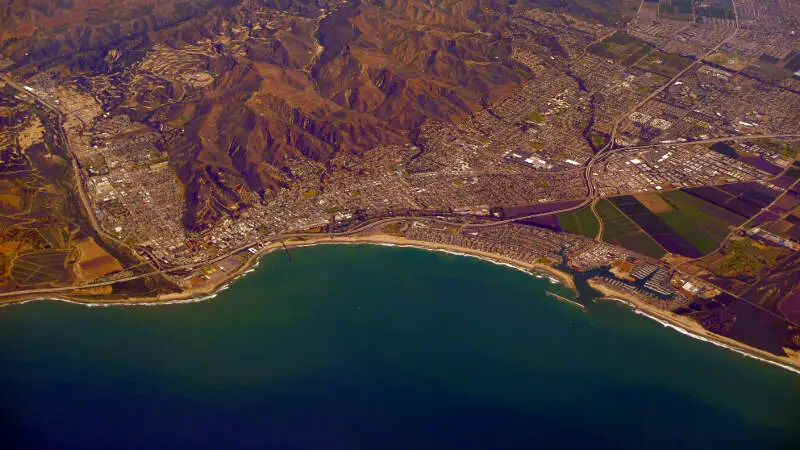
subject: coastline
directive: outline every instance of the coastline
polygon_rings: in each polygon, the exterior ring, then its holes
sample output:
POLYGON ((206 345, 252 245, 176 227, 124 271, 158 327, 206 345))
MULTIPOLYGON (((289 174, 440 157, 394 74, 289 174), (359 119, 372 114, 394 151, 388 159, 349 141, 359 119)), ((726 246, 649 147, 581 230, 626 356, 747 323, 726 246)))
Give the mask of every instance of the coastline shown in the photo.
MULTIPOLYGON (((577 290, 571 275, 547 265, 524 262, 496 254, 456 246, 409 239, 380 232, 373 232, 359 236, 350 236, 333 238, 329 236, 285 242, 285 247, 289 249, 315 246, 320 245, 357 245, 361 244, 413 248, 430 251, 436 251, 461 256, 472 257, 518 270, 531 274, 531 271, 538 271, 547 273, 572 290, 577 290)), ((225 289, 229 284, 257 267, 261 258, 274 251, 283 249, 283 244, 276 242, 264 247, 251 257, 239 268, 226 278, 215 284, 203 286, 177 293, 148 298, 137 298, 123 299, 122 302, 139 303, 139 299, 150 303, 163 302, 188 301, 197 296, 211 296, 225 289)))
MULTIPOLYGON (((605 295, 599 300, 611 300, 625 303, 635 312, 695 339, 708 342, 753 359, 772 364, 800 375, 800 353, 781 357, 726 337, 709 332, 692 319, 653 306, 629 293, 618 291, 595 281, 588 280, 589 286, 605 295)), ((559 282, 573 291, 578 292, 572 275, 547 265, 524 262, 496 254, 457 246, 409 239, 380 232, 374 232, 358 236, 336 237, 327 236, 284 242, 288 249, 321 245, 374 245, 413 248, 475 258, 501 265, 533 275, 537 272, 547 273, 552 282, 559 282)), ((30 296, 0 300, 0 307, 45 300, 60 301, 91 307, 134 306, 156 306, 199 302, 213 299, 239 278, 255 270, 258 266, 262 257, 274 251, 284 249, 284 243, 274 242, 260 249, 240 266, 218 282, 206 284, 179 292, 148 297, 135 297, 100 300, 95 299, 85 300, 76 295, 50 296, 30 296)))
POLYGON ((713 333, 703 328, 700 324, 689 317, 676 314, 670 311, 664 310, 643 301, 635 296, 628 293, 616 290, 592 280, 588 280, 588 284, 594 289, 606 296, 597 300, 615 301, 626 304, 637 314, 644 316, 689 337, 715 345, 737 353, 743 356, 771 364, 800 375, 800 354, 784 356, 778 356, 763 350, 742 343, 731 338, 713 333))
MULTIPOLYGON (((179 292, 166 294, 108 299, 84 299, 79 296, 80 286, 62 295, 28 295, 8 298, 0 300, 0 306, 6 306, 44 300, 61 301, 95 307, 122 305, 137 306, 154 306, 181 303, 192 303, 212 299, 240 277, 254 270, 259 264, 262 257, 274 251, 284 249, 284 243, 274 242, 263 247, 256 253, 252 255, 239 267, 222 279, 214 283, 208 283, 179 292)), ((320 245, 365 244, 413 248, 475 258, 501 265, 528 273, 543 272, 572 290, 577 290, 571 275, 544 264, 530 263, 487 252, 451 245, 408 239, 380 232, 372 232, 359 236, 333 237, 325 235, 319 237, 284 242, 287 249, 320 245)))

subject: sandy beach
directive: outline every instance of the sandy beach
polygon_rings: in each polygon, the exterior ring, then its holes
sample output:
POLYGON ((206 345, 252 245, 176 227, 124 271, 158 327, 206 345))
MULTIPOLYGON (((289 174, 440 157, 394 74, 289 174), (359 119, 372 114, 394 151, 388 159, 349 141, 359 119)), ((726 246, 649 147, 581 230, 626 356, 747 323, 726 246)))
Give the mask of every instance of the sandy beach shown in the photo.
MULTIPOLYGON (((29 295, 0 299, 2 305, 21 303, 38 300, 59 300, 94 306, 129 305, 153 305, 202 301, 212 298, 222 289, 254 268, 263 256, 277 250, 283 250, 284 244, 280 242, 273 242, 249 257, 240 267, 228 274, 225 278, 213 283, 206 283, 180 292, 163 294, 156 296, 142 296, 125 298, 87 299, 80 296, 80 286, 73 291, 50 295, 29 295)), ((450 245, 408 239, 380 232, 372 232, 357 236, 333 237, 324 234, 317 238, 307 238, 300 240, 284 240, 286 249, 319 245, 369 244, 419 248, 425 250, 440 251, 465 256, 474 257, 520 270, 544 272, 571 289, 576 289, 571 275, 544 264, 530 263, 492 253, 450 245)))
MULTIPOLYGON (((605 295, 605 299, 620 301, 627 304, 637 312, 696 339, 704 340, 755 359, 771 363, 800 374, 800 353, 789 353, 789 356, 777 356, 726 337, 709 332, 691 318, 660 309, 627 292, 614 290, 608 286, 589 280, 590 286, 605 295)), ((285 241, 286 249, 320 245, 369 244, 419 248, 425 250, 438 251, 465 256, 474 257, 520 270, 546 273, 572 290, 576 289, 572 276, 550 266, 522 261, 492 253, 450 245, 409 239, 380 232, 374 232, 358 236, 334 237, 326 235, 315 238, 285 241)), ((152 306, 176 303, 188 303, 208 300, 213 298, 238 278, 253 270, 258 264, 261 257, 274 251, 283 249, 282 242, 274 242, 262 248, 255 254, 251 256, 238 268, 216 283, 207 283, 181 292, 149 297, 136 297, 98 300, 94 299, 88 300, 75 293, 49 296, 30 296, 4 299, 0 304, 4 305, 40 300, 55 300, 71 302, 91 306, 133 305, 152 306)))
POLYGON ((620 301, 627 304, 636 311, 648 317, 691 337, 711 343, 759 360, 773 364, 800 374, 800 354, 787 352, 789 356, 778 356, 760 349, 746 345, 731 338, 713 333, 705 329, 697 322, 691 318, 658 308, 629 293, 613 289, 608 286, 589 279, 589 285, 606 296, 604 300, 620 301))
MULTIPOLYGON (((455 246, 408 239, 384 233, 371 233, 358 236, 337 237, 323 236, 318 238, 290 241, 285 241, 286 248, 294 248, 321 245, 370 244, 412 247, 427 250, 440 251, 476 257, 500 264, 504 264, 521 269, 545 272, 551 275, 570 288, 575 289, 574 281, 570 275, 547 265, 526 263, 499 255, 455 246)), ((156 298, 144 299, 126 299, 126 301, 134 302, 138 300, 151 301, 173 301, 201 296, 211 295, 222 286, 227 284, 253 267, 261 257, 274 251, 283 249, 283 245, 276 242, 264 247, 256 254, 249 258, 243 266, 226 279, 214 285, 206 285, 179 293, 163 295, 156 298)))
MULTIPOLYGON (((475 257, 496 263, 511 266, 516 269, 546 272, 571 289, 575 290, 575 285, 571 275, 546 265, 526 262, 517 260, 500 255, 456 246, 408 239, 384 233, 371 233, 358 236, 337 237, 323 236, 318 238, 290 241, 285 241, 286 248, 294 248, 321 245, 370 244, 417 248, 425 250, 441 251, 466 256, 475 257)), ((158 297, 146 299, 125 299, 129 302, 146 301, 172 301, 213 294, 222 286, 227 284, 253 267, 261 257, 274 251, 283 249, 283 244, 276 242, 264 247, 256 254, 250 257, 246 263, 224 280, 213 285, 206 285, 179 293, 162 295, 158 297)))

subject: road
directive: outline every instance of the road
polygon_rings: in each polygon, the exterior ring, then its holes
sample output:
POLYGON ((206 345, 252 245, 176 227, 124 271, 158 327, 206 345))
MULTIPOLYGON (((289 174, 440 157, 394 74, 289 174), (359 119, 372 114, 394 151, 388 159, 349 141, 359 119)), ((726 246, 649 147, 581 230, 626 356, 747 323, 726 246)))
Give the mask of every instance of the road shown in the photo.
MULTIPOLYGON (((670 86, 687 72, 717 51, 738 33, 739 29, 739 18, 735 3, 736 2, 732 2, 733 7, 735 24, 733 32, 721 41, 701 57, 691 63, 681 70, 663 85, 652 92, 627 112, 618 118, 615 122, 610 134, 608 143, 593 156, 587 164, 584 175, 585 181, 588 187, 588 195, 592 200, 596 195, 596 189, 594 185, 592 174, 592 170, 595 164, 600 160, 602 156, 613 148, 617 133, 622 122, 631 114, 640 108, 670 86)), ((592 207, 592 211, 602 229, 602 219, 592 207)), ((595 238, 598 239, 600 235, 595 238)))
MULTIPOLYGON (((78 159, 73 151, 68 136, 63 127, 63 123, 66 117, 62 111, 34 92, 28 90, 3 73, 0 73, 0 80, 4 81, 10 86, 20 92, 28 96, 46 108, 55 113, 58 118, 58 122, 55 128, 63 143, 67 152, 69 155, 78 196, 93 229, 104 238, 130 251, 133 256, 139 254, 133 247, 104 230, 98 222, 88 197, 85 191, 82 172, 78 165, 78 159)), ((151 265, 155 262, 149 258, 142 258, 142 260, 149 261, 151 265)))
MULTIPOLYGON (((722 250, 730 239, 733 236, 747 228, 747 224, 753 219, 751 218, 732 230, 720 243, 717 248, 700 257, 686 259, 677 264, 671 264, 670 267, 676 271, 680 271, 685 266, 693 263, 707 256, 722 250)), ((759 277, 755 282, 748 286, 742 294, 738 295, 717 285, 715 287, 728 294, 751 305, 767 312, 774 316, 792 323, 788 318, 779 315, 758 304, 752 302, 743 298, 747 293, 762 280, 763 277, 759 277)), ((796 180, 782 192, 771 202, 762 208, 755 214, 751 217, 756 217, 763 212, 767 211, 780 200, 783 196, 788 194, 794 187, 800 185, 800 180, 796 180)), ((800 159, 799 153, 794 160, 796 161, 800 159)), ((800 324, 792 324, 796 326, 800 326, 800 324)), ((790 164, 786 170, 792 166, 790 164)), ((782 175, 785 171, 778 175, 782 175)))
POLYGON ((604 222, 599 214, 596 210, 596 206, 599 199, 594 199, 591 203, 591 209, 593 214, 598 220, 598 230, 594 240, 601 243, 604 230, 604 222))
POLYGON ((255 240, 240 246, 212 259, 199 262, 175 266, 169 268, 157 269, 123 278, 110 281, 81 285, 23 290, 11 292, 0 293, 0 298, 18 296, 38 294, 42 295, 67 292, 78 290, 108 286, 123 282, 136 280, 159 274, 165 274, 194 269, 221 261, 235 254, 246 250, 252 247, 259 247, 264 241, 275 242, 293 238, 317 238, 327 236, 333 240, 337 237, 345 237, 359 234, 367 230, 376 228, 392 223, 413 220, 423 220, 440 224, 465 228, 477 228, 501 225, 527 219, 571 210, 585 206, 589 202, 588 200, 579 205, 561 210, 528 215, 518 218, 482 223, 465 224, 460 222, 454 222, 434 217, 406 216, 398 216, 383 218, 363 223, 353 229, 342 232, 322 233, 305 232, 285 233, 268 236, 261 240, 255 240))
POLYGON ((631 146, 623 147, 625 150, 650 148, 664 146, 686 145, 697 144, 706 144, 729 141, 736 141, 754 139, 786 138, 800 138, 800 134, 752 134, 748 135, 739 135, 699 140, 680 142, 647 144, 649 145, 631 146))
MULTIPOLYGON (((185 264, 164 269, 158 269, 110 281, 54 288, 46 288, 23 290, 11 292, 0 293, 0 298, 7 297, 38 294, 47 294, 68 292, 78 290, 108 286, 123 282, 131 281, 155 275, 171 273, 192 269, 216 263, 225 259, 234 254, 247 250, 248 248, 260 246, 264 241, 277 242, 293 238, 315 238, 327 236, 333 239, 337 237, 346 237, 360 233, 364 230, 399 221, 403 221, 411 219, 419 219, 419 217, 409 217, 401 216, 381 219, 344 232, 332 233, 314 233, 310 232, 286 233, 269 236, 262 241, 252 241, 214 258, 196 263, 185 264)), ((429 219, 438 222, 453 223, 436 219, 429 219)))
MULTIPOLYGON (((614 142, 620 126, 627 117, 656 96, 682 76, 717 50, 736 34, 739 28, 738 17, 734 7, 736 25, 733 33, 724 39, 702 57, 694 61, 616 120, 611 132, 609 142, 589 160, 583 173, 587 187, 587 195, 581 203, 564 209, 522 216, 511 219, 486 221, 474 223, 455 222, 435 217, 422 217, 418 215, 388 217, 366 222, 348 231, 328 234, 331 239, 359 234, 365 230, 400 221, 417 220, 424 220, 465 229, 476 229, 503 225, 543 216, 577 210, 589 205, 599 224, 596 240, 601 240, 604 227, 604 223, 595 208, 598 198, 592 172, 595 165, 606 157, 614 147, 614 142)), ((252 241, 210 260, 165 268, 160 266, 155 258, 147 252, 145 260, 150 260, 149 265, 153 270, 116 280, 77 286, 67 286, 56 288, 33 289, 8 293, 0 293, 0 298, 20 295, 47 294, 102 287, 156 275, 194 269, 221 261, 234 254, 261 245, 261 241, 252 241)), ((12 87, 29 96, 60 117, 57 129, 70 155, 79 196, 92 226, 102 236, 126 248, 133 250, 130 246, 104 231, 97 220, 83 186, 82 175, 67 135, 62 126, 64 115, 59 109, 35 93, 26 90, 12 79, 1 73, 0 78, 12 87)), ((752 135, 724 137, 688 142, 684 144, 704 144, 729 140, 753 139, 757 138, 800 137, 798 134, 773 134, 771 135, 752 135)), ((280 233, 266 238, 271 241, 277 241, 293 238, 321 237, 320 233, 300 233, 280 233)), ((670 144, 652 144, 627 148, 647 148, 670 144)))

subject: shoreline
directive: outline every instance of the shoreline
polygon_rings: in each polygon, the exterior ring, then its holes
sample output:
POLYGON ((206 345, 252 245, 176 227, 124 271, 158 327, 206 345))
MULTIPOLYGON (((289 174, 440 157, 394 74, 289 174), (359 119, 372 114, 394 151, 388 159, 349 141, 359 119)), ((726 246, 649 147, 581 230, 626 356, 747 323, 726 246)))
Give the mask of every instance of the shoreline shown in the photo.
MULTIPOLYGON (((405 248, 414 248, 427 251, 434 251, 459 256, 475 258, 494 264, 502 265, 535 276, 535 272, 545 272, 570 289, 577 292, 572 276, 548 265, 524 262, 492 253, 455 246, 408 239, 379 232, 374 232, 360 236, 352 236, 332 238, 328 236, 317 238, 284 242, 287 249, 310 247, 321 245, 374 245, 405 248)), ((160 304, 191 303, 213 298, 240 277, 251 272, 260 265, 261 258, 275 251, 283 250, 284 244, 275 242, 261 249, 255 254, 249 257, 246 262, 229 276, 215 284, 187 290, 179 293, 167 294, 155 297, 144 297, 128 298, 113 302, 91 302, 97 306, 119 304, 131 305, 142 304, 153 306, 160 304)))
MULTIPOLYGON (((33 294, 7 298, 0 301, 0 307, 22 304, 34 301, 60 301, 92 307, 119 306, 154 306, 185 303, 193 303, 212 299, 241 277, 255 270, 260 264, 261 258, 277 250, 282 250, 285 246, 280 242, 273 242, 247 258, 244 263, 224 278, 214 283, 202 285, 179 292, 149 296, 130 297, 111 299, 86 299, 73 292, 82 290, 80 286, 62 295, 39 295, 33 294)), ((380 232, 373 232, 362 236, 332 237, 327 235, 316 238, 284 242, 287 249, 325 245, 373 245, 412 248, 474 258, 515 269, 536 276, 535 272, 545 272, 552 283, 559 282, 575 292, 577 288, 571 275, 548 265, 524 262, 493 253, 450 245, 409 239, 380 232)))
POLYGON ((690 317, 678 315, 670 311, 664 310, 643 301, 635 296, 625 292, 619 291, 592 280, 588 280, 588 284, 594 289, 600 292, 606 297, 595 299, 599 301, 614 301, 625 304, 632 309, 634 313, 645 317, 693 339, 705 342, 739 354, 744 357, 767 363, 800 375, 800 354, 784 356, 779 356, 718 334, 708 331, 690 317))
MULTIPOLYGON (((289 249, 322 245, 373 245, 412 248, 474 258, 494 264, 502 265, 536 277, 536 272, 545 273, 552 283, 560 283, 577 293, 573 276, 548 265, 524 262, 493 253, 450 245, 408 239, 380 232, 374 232, 360 236, 350 236, 333 238, 329 236, 285 242, 285 247, 289 249)), ((628 293, 615 290, 592 280, 587 280, 590 287, 605 295, 600 300, 610 300, 624 303, 637 314, 644 316, 691 338, 709 343, 757 360, 800 374, 800 354, 781 357, 723 336, 712 333, 690 318, 655 307, 628 293)), ((0 306, 17 305, 35 301, 58 301, 92 307, 135 306, 158 306, 201 302, 213 299, 241 277, 254 271, 260 264, 261 258, 277 250, 284 250, 281 242, 274 242, 260 249, 257 253, 250 256, 242 265, 218 282, 185 290, 181 292, 148 297, 136 297, 102 300, 85 300, 75 295, 53 296, 34 296, 0 300, 0 306)))

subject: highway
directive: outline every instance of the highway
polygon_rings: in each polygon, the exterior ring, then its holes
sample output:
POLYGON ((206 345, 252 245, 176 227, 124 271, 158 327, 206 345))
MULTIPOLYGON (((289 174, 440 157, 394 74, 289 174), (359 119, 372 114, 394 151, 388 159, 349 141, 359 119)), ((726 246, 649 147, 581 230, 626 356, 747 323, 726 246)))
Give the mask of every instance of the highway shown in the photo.
MULTIPOLYGON (((316 238, 327 236, 331 239, 356 235, 364 231, 392 223, 413 220, 422 220, 465 229, 478 229, 504 225, 538 217, 577 210, 589 205, 599 224, 599 229, 595 239, 601 241, 605 223, 595 209, 598 197, 592 170, 597 164, 608 156, 614 148, 616 137, 621 125, 628 116, 658 95, 686 73, 720 48, 735 35, 739 28, 739 19, 734 5, 735 24, 734 31, 705 54, 685 67, 663 85, 652 92, 615 121, 610 134, 609 142, 587 162, 583 174, 587 188, 586 197, 579 204, 558 210, 526 215, 510 219, 494 220, 490 219, 469 223, 452 221, 442 218, 444 214, 426 211, 415 211, 416 215, 406 215, 378 218, 361 224, 347 231, 327 233, 286 233, 265 237, 263 241, 255 240, 227 252, 212 259, 200 262, 169 267, 163 267, 155 257, 144 249, 138 250, 152 270, 115 280, 76 286, 33 289, 4 293, 0 293, 0 298, 14 296, 70 292, 76 290, 103 287, 156 275, 174 273, 216 263, 251 247, 257 247, 267 240, 272 242, 295 238, 316 238)), ((63 142, 70 157, 79 197, 91 224, 97 233, 136 254, 133 248, 112 235, 104 231, 94 214, 93 209, 84 188, 82 174, 66 133, 63 128, 64 114, 59 109, 37 94, 26 89, 4 74, 0 73, 0 78, 10 86, 33 99, 58 116, 57 131, 63 142)), ((800 137, 800 134, 771 134, 767 135, 741 135, 675 143, 660 143, 638 146, 624 147, 628 149, 640 149, 657 147, 664 145, 705 144, 730 140, 800 137)))
MULTIPOLYGON (((63 128, 63 123, 66 117, 62 111, 34 92, 28 90, 3 73, 0 73, 0 80, 4 81, 10 86, 20 92, 28 96, 46 108, 55 113, 58 119, 55 129, 64 144, 70 160, 78 196, 89 220, 93 229, 104 238, 128 250, 133 255, 138 255, 137 251, 129 245, 104 230, 98 222, 93 209, 84 188, 83 175, 78 165, 78 159, 73 151, 67 134, 63 128)), ((152 265, 153 261, 148 258, 140 258, 152 265)))
MULTIPOLYGON (((108 286, 123 282, 131 281, 155 275, 171 273, 193 269, 222 261, 232 255, 246 250, 252 247, 258 247, 264 242, 278 242, 293 238, 311 238, 328 237, 332 240, 338 237, 345 237, 355 235, 368 229, 395 222, 413 219, 419 220, 419 217, 408 217, 403 216, 387 218, 364 224, 352 230, 335 233, 315 233, 309 232, 287 233, 269 236, 260 241, 256 240, 240 246, 214 258, 196 263, 185 264, 164 269, 158 269, 114 280, 88 284, 49 288, 31 289, 0 293, 0 298, 7 297, 39 294, 43 295, 108 286)), ((427 219, 439 222, 453 223, 436 219, 427 219)))
MULTIPOLYGON (((732 3, 734 15, 735 23, 733 32, 708 51, 702 57, 695 60, 675 75, 663 85, 652 92, 627 112, 618 118, 612 128, 609 138, 609 142, 593 156, 587 164, 584 176, 588 189, 588 197, 593 200, 597 194, 592 175, 592 170, 595 164, 601 160, 602 156, 613 148, 617 133, 622 122, 631 114, 640 108, 671 85, 688 71, 717 51, 738 33, 739 29, 739 18, 735 3, 732 3)), ((593 206, 591 209, 597 220, 600 225, 600 230, 603 230, 602 219, 593 206)), ((599 232, 595 239, 599 241, 603 235, 599 232)))
POLYGON ((246 250, 252 247, 259 247, 264 241, 277 242, 294 238, 312 238, 329 237, 332 241, 337 237, 344 237, 353 236, 368 230, 392 223, 413 220, 422 220, 452 226, 466 228, 478 228, 496 226, 536 217, 562 212, 570 211, 584 206, 588 203, 588 199, 581 204, 561 210, 528 215, 518 218, 481 223, 466 224, 459 222, 454 222, 434 217, 406 216, 398 216, 383 218, 363 223, 352 229, 342 232, 321 233, 307 232, 299 232, 278 234, 265 237, 261 240, 255 240, 240 246, 214 258, 196 263, 187 264, 160 269, 156 269, 119 279, 82 285, 77 285, 54 288, 46 288, 23 290, 11 292, 0 293, 0 298, 16 296, 21 296, 38 294, 43 295, 67 292, 78 290, 108 286, 123 282, 136 280, 159 274, 165 274, 194 269, 221 261, 235 254, 246 250))
POLYGON ((628 150, 633 149, 643 149, 664 146, 689 145, 696 144, 706 144, 729 141, 736 141, 754 139, 787 138, 800 138, 800 134, 749 134, 747 135, 738 135, 690 141, 663 143, 658 143, 643 145, 622 147, 622 149, 628 150))

